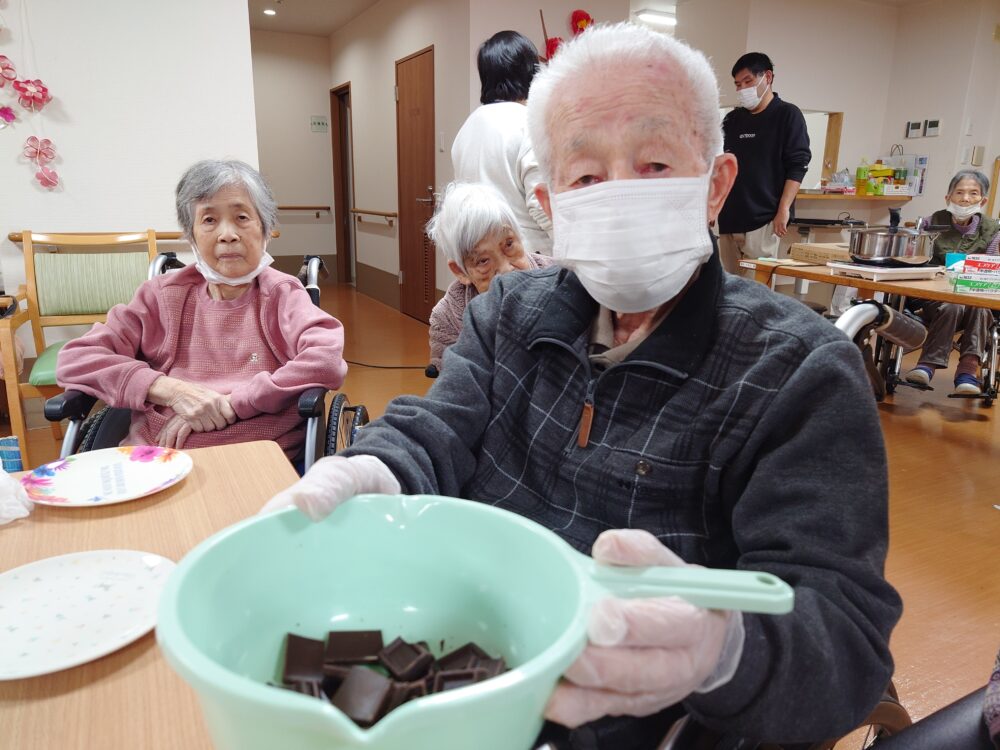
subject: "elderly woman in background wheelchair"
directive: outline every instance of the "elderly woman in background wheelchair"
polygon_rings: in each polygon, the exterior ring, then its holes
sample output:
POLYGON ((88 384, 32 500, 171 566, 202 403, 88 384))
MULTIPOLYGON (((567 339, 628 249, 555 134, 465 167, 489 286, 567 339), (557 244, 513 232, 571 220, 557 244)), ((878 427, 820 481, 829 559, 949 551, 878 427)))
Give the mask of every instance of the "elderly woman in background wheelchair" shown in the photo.
MULTIPOLYGON (((914 299, 907 302, 907 307, 918 314, 928 326, 928 334, 917 364, 904 378, 909 384, 928 387, 936 369, 947 369, 955 333, 961 331, 959 342, 960 357, 954 380, 954 394, 964 396, 975 396, 981 393, 982 386, 978 377, 982 356, 987 344, 989 328, 993 321, 991 312, 985 308, 935 301, 914 299)), ((928 224, 951 227, 939 235, 934 243, 934 262, 944 265, 948 253, 997 255, 1000 244, 1000 222, 982 214, 989 193, 989 179, 977 170, 961 170, 951 180, 945 200, 948 207, 933 213, 928 224)))
POLYGON ((130 430, 122 445, 144 444, 180 448, 274 439, 292 460, 301 453, 305 429, 296 402, 303 389, 318 387, 337 389, 343 382, 347 368, 342 356, 344 336, 340 322, 315 306, 297 278, 267 267, 274 261, 265 249, 278 212, 270 189, 258 172, 243 162, 205 160, 187 169, 176 189, 176 208, 182 232, 194 251, 196 264, 143 283, 130 303, 112 308, 105 324, 97 323, 88 334, 67 344, 58 355, 57 378, 60 387, 77 390, 132 412, 130 430))
POLYGON ((431 357, 428 374, 434 376, 440 371, 445 350, 457 341, 461 331, 464 312, 472 297, 487 291, 493 278, 513 270, 532 270, 552 265, 555 261, 548 256, 526 252, 514 212, 499 191, 486 183, 450 183, 436 213, 427 226, 427 233, 444 255, 449 269, 456 278, 431 312, 429 333, 431 357))

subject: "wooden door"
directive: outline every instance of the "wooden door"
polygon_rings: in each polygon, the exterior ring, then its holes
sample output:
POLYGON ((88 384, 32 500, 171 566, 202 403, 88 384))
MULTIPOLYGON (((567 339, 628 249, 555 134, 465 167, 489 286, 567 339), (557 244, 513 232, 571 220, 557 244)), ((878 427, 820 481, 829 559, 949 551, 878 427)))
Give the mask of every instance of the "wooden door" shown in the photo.
POLYGON ((435 261, 434 248, 424 229, 433 213, 435 176, 434 149, 434 65, 433 46, 396 62, 396 105, 400 274, 400 311, 424 322, 428 321, 435 300, 435 261))
POLYGON ((354 281, 353 215, 349 211, 354 207, 353 194, 353 164, 350 113, 350 84, 348 83, 330 91, 331 114, 332 118, 331 135, 334 193, 334 211, 336 246, 336 281, 343 283, 354 281))

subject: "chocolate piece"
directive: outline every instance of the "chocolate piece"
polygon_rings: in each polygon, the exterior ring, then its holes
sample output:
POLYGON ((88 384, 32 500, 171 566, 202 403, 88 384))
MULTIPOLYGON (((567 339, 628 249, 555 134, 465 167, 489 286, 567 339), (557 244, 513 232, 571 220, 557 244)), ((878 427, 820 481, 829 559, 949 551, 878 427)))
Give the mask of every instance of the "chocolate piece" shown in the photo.
POLYGON ((367 729, 379 719, 386 704, 393 684, 391 680, 364 666, 354 666, 330 701, 359 725, 367 729))
POLYGON ((453 670, 465 670, 475 668, 480 660, 485 659, 490 659, 490 656, 475 643, 470 642, 441 657, 437 661, 437 666, 440 671, 453 670))
POLYGON ((382 631, 331 631, 328 635, 325 654, 323 658, 324 665, 376 664, 378 660, 378 654, 383 648, 382 631))
POLYGON ((289 689, 302 694, 316 698, 324 698, 319 680, 304 680, 292 682, 289 686, 289 689))
POLYGON ((407 682, 412 681, 424 676, 427 672, 434 660, 433 655, 427 650, 417 645, 408 643, 401 638, 397 638, 379 652, 379 660, 396 680, 407 682))
POLYGON ((421 697, 427 694, 425 681, 423 680, 412 682, 394 682, 383 715, 387 714, 398 707, 415 698, 421 697))
POLYGON ((330 699, 334 695, 348 675, 351 667, 333 665, 331 666, 324 666, 324 675, 321 685, 323 691, 330 699))
POLYGON ((323 675, 322 666, 323 661, 324 645, 322 641, 308 638, 289 633, 287 637, 283 681, 287 683, 321 679, 323 675))
POLYGON ((464 687, 486 679, 487 675, 486 670, 478 668, 473 669, 451 670, 442 670, 434 675, 433 691, 435 693, 464 687))
POLYGON ((505 660, 501 658, 494 659, 490 658, 480 659, 477 666, 482 669, 487 673, 487 679, 500 675, 508 670, 505 660))

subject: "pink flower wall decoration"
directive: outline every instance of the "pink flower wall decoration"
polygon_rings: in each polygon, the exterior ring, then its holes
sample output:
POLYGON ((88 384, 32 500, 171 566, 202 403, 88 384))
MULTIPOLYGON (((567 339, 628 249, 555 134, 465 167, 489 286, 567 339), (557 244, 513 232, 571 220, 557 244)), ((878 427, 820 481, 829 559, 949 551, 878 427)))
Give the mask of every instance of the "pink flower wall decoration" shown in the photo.
POLYGON ((7 82, 16 80, 17 75, 13 63, 4 55, 0 55, 0 88, 6 87, 7 82))
POLYGON ((58 175, 54 170, 43 166, 38 173, 36 172, 35 177, 42 186, 48 189, 54 189, 58 184, 58 175))
POLYGON ((54 144, 48 139, 40 139, 35 136, 32 136, 27 139, 23 153, 25 157, 41 166, 54 160, 56 154, 54 144))
POLYGON ((0 118, 3 122, 0 126, 1 127, 12 122, 17 118, 12 108, 8 106, 5 106, 0 108, 0 118))
POLYGON ((13 86, 19 95, 19 102, 23 108, 36 111, 39 110, 52 99, 47 87, 39 79, 29 80, 26 79, 14 81, 13 86))

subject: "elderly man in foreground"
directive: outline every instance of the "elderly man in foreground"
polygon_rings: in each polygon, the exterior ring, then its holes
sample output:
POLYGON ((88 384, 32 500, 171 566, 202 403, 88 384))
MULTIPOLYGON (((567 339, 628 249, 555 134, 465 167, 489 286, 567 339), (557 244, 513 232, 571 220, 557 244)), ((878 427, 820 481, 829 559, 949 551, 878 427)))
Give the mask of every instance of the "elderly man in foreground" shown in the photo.
POLYGON ((859 724, 879 698, 893 671, 887 641, 901 610, 899 598, 882 575, 887 542, 887 466, 877 414, 858 351, 841 333, 799 303, 723 272, 707 226, 718 214, 737 173, 734 157, 722 154, 717 83, 704 56, 668 36, 627 25, 591 29, 563 48, 533 82, 528 105, 532 137, 547 183, 538 196, 553 220, 558 267, 502 276, 469 304, 461 336, 445 355, 443 374, 424 398, 402 396, 341 455, 319 462, 300 483, 274 499, 269 508, 294 503, 315 519, 360 492, 437 493, 487 502, 531 518, 603 562, 620 565, 700 565, 768 571, 795 587, 795 611, 781 617, 709 611, 672 599, 604 601, 593 611, 589 645, 567 674, 549 704, 544 738, 563 748, 656 749, 673 719, 685 710, 709 726, 755 740, 799 742, 836 736, 859 724))

